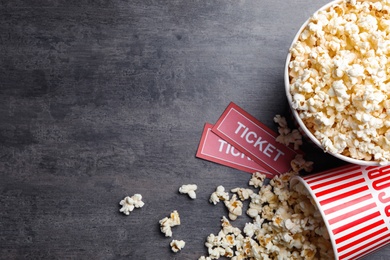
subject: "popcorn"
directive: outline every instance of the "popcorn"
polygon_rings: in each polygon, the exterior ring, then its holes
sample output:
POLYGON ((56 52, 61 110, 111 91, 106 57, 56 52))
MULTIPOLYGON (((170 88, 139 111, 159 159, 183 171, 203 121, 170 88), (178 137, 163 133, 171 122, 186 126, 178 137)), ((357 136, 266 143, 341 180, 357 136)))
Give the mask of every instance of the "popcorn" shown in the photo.
POLYGON ((313 162, 307 161, 304 160, 303 155, 299 154, 297 154, 293 160, 292 160, 290 164, 292 168, 293 171, 297 173, 303 169, 304 170, 307 172, 311 172, 313 168, 313 162))
POLYGON ((190 184, 186 185, 182 185, 179 189, 179 192, 183 194, 188 194, 188 196, 192 199, 196 199, 196 195, 195 191, 197 190, 197 185, 195 184, 190 184))
POLYGON ((224 201, 229 200, 229 195, 226 191, 225 193, 225 188, 221 185, 217 187, 216 191, 211 194, 209 201, 215 205, 216 204, 221 201, 224 201))
MULTIPOLYGON (((293 143, 295 151, 296 150, 298 150, 299 146, 302 145, 302 137, 298 130, 296 128, 292 131, 288 128, 287 123, 285 118, 280 116, 281 115, 276 115, 274 118, 274 122, 279 124, 278 130, 279 134, 279 135, 276 139, 276 141, 283 144, 287 146, 293 143)), ((299 107, 303 110, 307 110, 306 108, 307 104, 304 100, 304 96, 300 94, 296 94, 303 96, 301 97, 296 97, 295 101, 293 102, 304 103, 299 107)))
POLYGON ((171 228, 173 227, 181 224, 179 213, 175 210, 170 214, 170 218, 166 217, 164 218, 159 221, 160 225, 160 229, 162 233, 164 233, 166 237, 172 237, 172 230, 171 228))
MULTIPOLYGON (((326 10, 322 10, 314 14, 299 36, 298 41, 293 44, 290 50, 292 60, 288 63, 290 80, 290 91, 292 98, 292 108, 297 110, 300 117, 307 127, 320 142, 325 151, 344 155, 352 158, 370 161, 375 161, 384 164, 390 161, 390 145, 385 141, 390 119, 389 97, 390 83, 390 76, 387 56, 390 54, 390 19, 387 14, 390 10, 390 1, 345 0, 331 6, 326 10)), ((283 127, 283 122, 278 118, 274 118, 275 122, 279 123, 280 127, 278 141, 285 144, 300 142, 299 138, 295 139, 283 127)))
POLYGON ((172 251, 176 253, 177 252, 181 251, 184 246, 185 246, 185 242, 182 240, 172 240, 170 244, 171 248, 172 251))
POLYGON ((239 200, 237 200, 237 196, 235 193, 230 200, 225 200, 224 203, 227 208, 229 212, 229 217, 232 221, 233 220, 237 219, 237 217, 242 215, 242 211, 243 203, 239 200))
POLYGON ((266 175, 259 172, 256 172, 252 174, 252 178, 250 179, 249 184, 250 185, 256 188, 261 187, 263 184, 266 178, 266 175))
MULTIPOLYGON (((258 192, 254 192, 249 195, 250 202, 247 214, 253 218, 253 222, 245 224, 243 231, 233 226, 225 216, 221 218, 221 230, 217 235, 211 234, 207 237, 205 244, 208 251, 208 256, 202 256, 198 260, 208 260, 226 257, 233 260, 248 259, 333 259, 333 250, 326 227, 316 206, 305 187, 301 183, 291 186, 289 180, 304 168, 311 168, 312 163, 304 160, 300 154, 294 161, 295 169, 279 176, 275 176, 267 185, 263 186, 263 175, 259 173, 253 174, 249 184, 254 187, 258 188, 258 192)), ((234 208, 229 210, 229 219, 234 220, 240 215, 235 215, 232 219, 230 214, 235 211, 234 204, 241 201, 237 199, 238 194, 249 189, 235 188, 230 191, 235 193, 230 200, 224 200, 225 205, 234 208)), ((242 205, 237 205, 241 208, 237 211, 242 211, 242 205)))
POLYGON ((232 189, 231 192, 236 193, 237 193, 238 197, 243 201, 249 199, 252 194, 254 193, 253 190, 249 189, 241 188, 234 188, 236 189, 232 189))
POLYGON ((119 204, 122 206, 120 210, 120 212, 124 213, 125 215, 129 215, 132 210, 133 212, 134 208, 140 208, 144 206, 144 202, 142 200, 142 195, 140 194, 135 194, 131 197, 127 196, 122 200, 121 200, 119 204))

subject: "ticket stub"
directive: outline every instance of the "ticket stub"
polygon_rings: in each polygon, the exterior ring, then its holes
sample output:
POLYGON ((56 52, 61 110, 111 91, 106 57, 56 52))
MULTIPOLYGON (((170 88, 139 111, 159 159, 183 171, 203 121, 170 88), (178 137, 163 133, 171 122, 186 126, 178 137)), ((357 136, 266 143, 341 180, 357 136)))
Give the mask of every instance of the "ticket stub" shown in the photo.
POLYGON ((275 175, 287 172, 291 168, 290 163, 295 157, 298 152, 293 149, 282 144, 276 141, 277 134, 241 108, 234 103, 232 101, 217 122, 213 127, 212 131, 221 138, 225 140, 232 145, 238 150, 245 154, 257 163, 265 168, 270 173, 275 175))
POLYGON ((203 131, 201 140, 197 150, 196 157, 214 162, 223 165, 250 173, 259 172, 266 174, 268 178, 272 178, 274 175, 264 168, 256 163, 251 159, 243 153, 239 151, 233 146, 226 141, 221 138, 211 131, 213 125, 209 123, 206 123, 203 131))

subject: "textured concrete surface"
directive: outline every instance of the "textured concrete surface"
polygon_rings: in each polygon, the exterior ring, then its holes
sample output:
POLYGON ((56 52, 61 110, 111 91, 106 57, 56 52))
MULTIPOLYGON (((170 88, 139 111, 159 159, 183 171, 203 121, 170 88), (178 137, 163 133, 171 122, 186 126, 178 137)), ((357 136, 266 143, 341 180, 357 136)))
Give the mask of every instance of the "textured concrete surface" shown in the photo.
MULTIPOLYGON (((284 94, 283 72, 286 55, 295 33, 310 14, 328 1, 291 0, 215 1, 102 0, 98 1, 0 1, 0 259, 196 259, 207 252, 204 244, 207 234, 219 232, 221 216, 226 215, 225 208, 208 204, 208 198, 219 184, 227 188, 246 187, 249 174, 194 158, 204 122, 214 123, 232 100, 272 129, 277 130, 272 120, 275 114, 289 115, 284 94), (174 239, 184 239, 187 243, 182 253, 174 254, 169 249, 170 239, 160 234, 158 221, 176 209, 181 213, 182 225, 174 229, 174 239), (128 216, 119 213, 119 200, 135 193, 143 194, 145 206, 128 216), (189 182, 198 184, 197 200, 178 194, 178 187, 189 182)), ((308 156, 315 161, 317 171, 341 165, 340 161, 307 146, 308 156)), ((384 248, 369 259, 390 259, 390 249, 384 248)), ((246 220, 244 216, 234 224, 242 228, 246 220)))

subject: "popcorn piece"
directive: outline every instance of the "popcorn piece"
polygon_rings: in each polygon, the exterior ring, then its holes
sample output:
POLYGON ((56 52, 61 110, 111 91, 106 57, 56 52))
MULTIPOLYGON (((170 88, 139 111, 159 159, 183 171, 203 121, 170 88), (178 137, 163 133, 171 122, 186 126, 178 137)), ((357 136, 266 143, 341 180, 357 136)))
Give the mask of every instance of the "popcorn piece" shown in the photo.
POLYGON ((196 199, 196 195, 195 191, 197 190, 197 185, 195 184, 190 184, 186 185, 182 185, 179 189, 179 192, 183 194, 188 194, 188 196, 192 199, 196 199))
POLYGON ((221 185, 217 187, 216 191, 211 194, 209 201, 215 205, 219 202, 229 200, 229 195, 226 191, 225 193, 225 188, 221 185))
POLYGON ((262 212, 263 208, 263 202, 261 195, 255 193, 251 195, 251 202, 249 203, 249 207, 246 213, 251 217, 254 218, 260 214, 262 212))
POLYGON ((164 218, 159 221, 160 227, 161 232, 165 234, 166 237, 172 237, 172 230, 171 228, 173 227, 181 224, 179 213, 175 210, 170 214, 170 218, 166 217, 164 218))
POLYGON ((140 194, 135 194, 131 197, 127 196, 122 200, 121 200, 119 204, 123 207, 120 210, 120 212, 124 213, 125 215, 129 215, 132 210, 133 212, 134 208, 140 208, 144 206, 144 202, 142 200, 142 195, 140 194))
MULTIPOLYGON (((390 9, 390 1, 345 0, 313 15, 308 24, 290 50, 291 60, 289 64, 290 88, 292 99, 292 107, 298 111, 300 117, 307 127, 320 142, 326 152, 336 153, 357 159, 377 162, 384 164, 390 161, 390 148, 387 137, 387 131, 389 127, 390 115, 389 103, 390 77, 388 59, 390 52, 390 20, 388 16, 390 9)), ((285 144, 292 143, 299 145, 300 139, 289 132, 285 122, 280 116, 275 116, 274 121, 279 124, 279 134, 278 141, 285 144)))
MULTIPOLYGON (((226 217, 222 217, 221 222, 222 223, 221 225, 223 229, 222 230, 223 234, 228 235, 232 235, 237 236, 241 234, 241 230, 238 228, 232 226, 229 221, 226 217)), ((230 239, 228 238, 229 242, 230 240, 229 244, 234 244, 234 242, 230 239)))
POLYGON ((311 172, 313 168, 313 162, 307 161, 304 160, 303 155, 299 154, 297 154, 293 160, 292 160, 290 164, 292 168, 293 171, 297 173, 301 170, 303 169, 307 172, 311 172))
POLYGON ((257 188, 263 185, 264 182, 266 178, 266 175, 259 172, 255 172, 252 176, 252 177, 249 182, 249 186, 250 185, 254 187, 257 188))
MULTIPOLYGON (((274 117, 274 122, 279 124, 278 130, 279 134, 279 135, 276 139, 276 141, 283 144, 287 146, 293 143, 295 151, 296 149, 297 151, 302 144, 302 136, 299 131, 295 129, 292 131, 288 128, 286 119, 278 115, 274 117)), ((302 94, 301 97, 295 97, 295 101, 301 103, 301 100, 303 103, 305 98, 302 94)), ((303 104, 302 103, 301 108, 303 110, 307 110, 303 108, 303 104)))
POLYGON ((133 201, 134 199, 134 204, 135 208, 140 208, 144 206, 144 202, 142 200, 142 195, 140 194, 134 194, 132 197, 133 201))
POLYGON ((184 247, 185 246, 185 242, 182 240, 172 240, 170 244, 171 248, 172 251, 176 253, 177 252, 181 251, 184 247))
POLYGON ((242 215, 242 211, 243 203, 239 200, 237 200, 237 197, 235 193, 230 200, 228 200, 224 201, 224 203, 227 208, 229 212, 229 218, 232 220, 236 220, 238 216, 240 216, 242 215))
POLYGON ((234 188, 236 189, 232 189, 231 192, 236 193, 237 193, 238 197, 243 201, 249 199, 252 194, 254 193, 253 190, 249 189, 241 188, 234 188))
POLYGON ((122 212, 126 215, 129 215, 131 211, 133 211, 135 207, 134 205, 134 201, 131 197, 127 196, 122 200, 121 200, 119 204, 122 205, 122 209, 121 207, 120 212, 122 212))

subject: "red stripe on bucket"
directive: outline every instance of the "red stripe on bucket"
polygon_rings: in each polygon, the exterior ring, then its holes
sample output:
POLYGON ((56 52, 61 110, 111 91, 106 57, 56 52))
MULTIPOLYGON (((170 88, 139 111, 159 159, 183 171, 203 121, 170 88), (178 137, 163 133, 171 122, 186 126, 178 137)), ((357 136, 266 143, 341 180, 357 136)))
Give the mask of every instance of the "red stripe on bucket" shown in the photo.
POLYGON ((335 179, 325 182, 315 185, 311 186, 311 187, 313 190, 324 187, 329 185, 334 184, 338 182, 344 182, 346 180, 356 177, 361 176, 361 173, 359 172, 355 173, 353 173, 349 175, 348 175, 335 179))
MULTIPOLYGON (((369 231, 374 228, 382 225, 385 223, 383 219, 378 221, 348 234, 335 240, 337 245, 338 244, 344 242, 352 238, 368 231, 369 231)), ((372 232, 365 236, 359 239, 354 240, 350 243, 344 246, 338 248, 338 252, 341 252, 351 247, 361 243, 362 242, 366 242, 367 239, 374 237, 378 235, 387 231, 387 227, 385 227, 381 229, 374 232, 372 232)))
POLYGON ((359 170, 360 173, 360 166, 355 166, 353 167, 349 167, 345 169, 343 169, 339 171, 334 172, 334 170, 329 170, 328 172, 332 174, 326 174, 327 172, 323 172, 321 174, 317 175, 318 174, 306 176, 304 178, 307 182, 309 184, 319 181, 323 180, 324 179, 328 179, 328 178, 353 171, 359 170))
MULTIPOLYGON (((368 245, 369 246, 386 238, 388 239, 384 241, 379 245, 387 244, 386 243, 390 241, 390 240, 387 235, 382 236, 374 240, 369 243, 366 240, 377 235, 385 232, 386 230, 387 232, 387 228, 382 228, 384 229, 378 230, 379 231, 373 233, 368 236, 364 237, 358 241, 363 242, 363 245, 351 251, 340 256, 340 259, 346 259, 347 257, 352 255, 364 249, 366 249, 368 250, 366 250, 361 252, 359 255, 362 256, 372 251, 371 250, 371 249, 367 249, 368 245)), ((354 256, 353 259, 357 259, 358 257, 359 256, 354 256)), ((345 251, 343 250, 339 250, 338 248, 338 252, 345 251)), ((349 245, 348 248, 353 246, 354 245, 349 245)))
POLYGON ((366 211, 370 210, 376 207, 376 203, 374 202, 372 203, 367 205, 360 208, 356 209, 352 211, 350 211, 344 214, 331 219, 328 221, 330 225, 331 225, 343 220, 356 215, 365 211, 366 211))
POLYGON ((370 189, 366 186, 364 186, 344 193, 336 196, 331 197, 331 198, 320 201, 320 204, 323 206, 330 203, 347 197, 364 192, 365 191, 369 190, 370 189))
POLYGON ((335 234, 335 235, 344 231, 348 229, 358 225, 358 224, 366 222, 370 220, 371 219, 381 216, 380 212, 375 212, 371 214, 356 220, 348 223, 348 224, 341 226, 340 227, 333 230, 333 234, 335 234))
POLYGON ((360 203, 364 201, 369 200, 373 198, 371 194, 367 194, 367 195, 357 198, 341 204, 328 209, 323 212, 327 215, 328 215, 335 212, 343 209, 356 204, 360 203))
MULTIPOLYGON (((357 184, 364 183, 366 179, 362 178, 360 179, 359 179, 333 187, 323 191, 316 193, 316 196, 319 197, 338 191, 342 189, 350 187, 357 184)), ((325 183, 325 185, 317 185, 315 186, 321 186, 316 188, 318 188, 322 187, 326 185, 333 184, 336 182, 338 182, 341 180, 338 180, 334 182, 332 181, 325 183)), ((354 177, 356 177, 355 175, 354 177)))
MULTIPOLYGON (((348 256, 363 249, 367 249, 354 256, 355 260, 356 258, 360 258, 367 254, 372 252, 372 248, 368 246, 374 245, 376 242, 382 241, 381 243, 377 244, 374 246, 375 250, 377 250, 382 247, 386 245, 390 242, 390 239, 387 234, 383 236, 376 239, 372 241, 368 244, 366 244, 346 254, 348 256)), ((342 259, 343 259, 344 255, 339 258, 342 259)))

